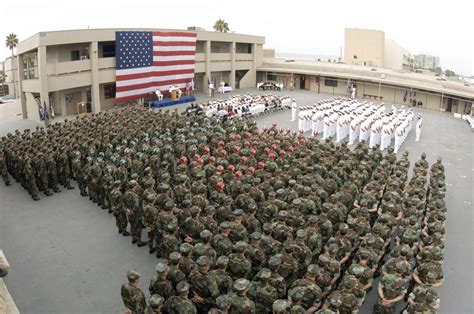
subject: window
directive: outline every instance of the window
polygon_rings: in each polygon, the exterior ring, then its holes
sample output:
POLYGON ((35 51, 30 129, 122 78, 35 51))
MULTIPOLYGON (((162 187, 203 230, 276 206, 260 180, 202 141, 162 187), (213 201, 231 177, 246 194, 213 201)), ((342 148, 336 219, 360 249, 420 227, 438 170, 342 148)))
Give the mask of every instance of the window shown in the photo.
POLYGON ((71 61, 75 61, 80 60, 80 54, 79 50, 74 50, 72 51, 71 52, 71 61))
POLYGON ((115 83, 111 84, 108 84, 104 85, 104 98, 107 99, 115 98, 116 94, 116 87, 115 83))
POLYGON ((115 44, 107 44, 103 45, 103 56, 101 57, 106 58, 111 57, 115 57, 115 44))
POLYGON ((269 73, 268 72, 267 79, 269 81, 275 81, 277 80, 277 76, 275 74, 269 73))
POLYGON ((357 59, 357 55, 354 55, 353 58, 356 59, 357 59))
POLYGON ((325 86, 337 87, 337 78, 330 77, 326 77, 325 80, 325 86))

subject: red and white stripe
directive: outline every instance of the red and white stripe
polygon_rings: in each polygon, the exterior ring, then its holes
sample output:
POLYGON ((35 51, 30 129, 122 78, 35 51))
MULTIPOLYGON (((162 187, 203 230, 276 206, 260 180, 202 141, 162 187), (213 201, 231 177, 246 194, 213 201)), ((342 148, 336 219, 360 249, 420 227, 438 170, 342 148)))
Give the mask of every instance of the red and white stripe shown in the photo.
POLYGON ((131 69, 122 69, 116 71, 116 103, 120 103, 141 98, 158 89, 163 93, 167 93, 171 85, 176 85, 181 89, 185 88, 187 82, 194 78, 195 64, 196 34, 187 32, 153 32, 153 65, 150 67, 131 69))

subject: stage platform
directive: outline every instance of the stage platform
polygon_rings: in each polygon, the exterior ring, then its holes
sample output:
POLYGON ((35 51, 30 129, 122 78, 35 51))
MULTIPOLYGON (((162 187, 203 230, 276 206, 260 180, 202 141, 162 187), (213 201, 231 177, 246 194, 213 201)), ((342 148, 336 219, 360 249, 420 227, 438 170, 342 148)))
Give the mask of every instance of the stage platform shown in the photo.
POLYGON ((156 108, 161 108, 178 104, 187 103, 196 101, 195 97, 184 96, 179 99, 175 100, 173 100, 170 98, 163 99, 162 101, 154 101, 148 102, 145 104, 149 106, 147 107, 156 108))

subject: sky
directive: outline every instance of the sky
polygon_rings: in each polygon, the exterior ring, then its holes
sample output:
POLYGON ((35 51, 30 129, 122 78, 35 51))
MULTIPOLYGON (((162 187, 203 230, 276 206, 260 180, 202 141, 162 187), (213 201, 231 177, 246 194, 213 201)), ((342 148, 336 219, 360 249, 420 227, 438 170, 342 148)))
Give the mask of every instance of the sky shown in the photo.
MULTIPOLYGON (((220 18, 228 22, 231 32, 263 36, 267 39, 264 47, 273 48, 278 52, 338 56, 344 44, 344 28, 362 28, 384 30, 386 38, 393 39, 412 54, 424 53, 439 56, 442 69, 449 69, 464 75, 474 75, 474 40, 472 18, 469 2, 465 0, 437 1, 409 1, 405 0, 379 1, 360 0, 356 1, 331 1, 273 0, 195 1, 187 0, 164 1, 136 0, 131 1, 117 0, 83 0, 79 1, 35 0, 7 0, 2 5, 0 16, 0 37, 4 40, 10 32, 16 33, 20 41, 41 31, 89 28, 168 28, 185 29, 189 26, 199 26, 211 31, 215 21, 220 18)), ((0 61, 7 57, 12 53, 3 44, 0 48, 0 61)))

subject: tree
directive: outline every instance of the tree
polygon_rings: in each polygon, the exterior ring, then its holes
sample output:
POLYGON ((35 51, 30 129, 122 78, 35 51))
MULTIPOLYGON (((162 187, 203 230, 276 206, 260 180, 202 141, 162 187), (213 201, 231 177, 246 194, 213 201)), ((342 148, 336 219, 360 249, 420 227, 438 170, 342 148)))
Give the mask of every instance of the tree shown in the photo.
POLYGON ((12 55, 12 66, 13 80, 14 92, 13 97, 16 98, 16 84, 14 67, 14 63, 15 59, 14 57, 14 53, 13 49, 16 48, 19 41, 17 35, 13 33, 9 33, 11 34, 7 35, 5 43, 7 48, 8 47, 11 51, 12 55))
POLYGON ((0 71, 0 75, 1 91, 1 96, 4 96, 5 95, 4 90, 4 85, 6 78, 6 76, 3 71, 0 71))
POLYGON ((446 77, 451 77, 456 75, 457 74, 453 71, 448 69, 444 71, 446 72, 445 73, 446 77))
POLYGON ((438 75, 438 76, 442 74, 442 68, 438 66, 439 67, 436 67, 434 71, 435 71, 436 75, 438 75))
POLYGON ((228 23, 221 19, 218 19, 215 23, 213 27, 215 31, 219 32, 223 32, 225 33, 229 32, 229 28, 228 23))

